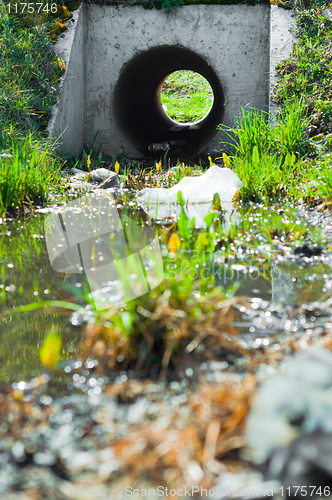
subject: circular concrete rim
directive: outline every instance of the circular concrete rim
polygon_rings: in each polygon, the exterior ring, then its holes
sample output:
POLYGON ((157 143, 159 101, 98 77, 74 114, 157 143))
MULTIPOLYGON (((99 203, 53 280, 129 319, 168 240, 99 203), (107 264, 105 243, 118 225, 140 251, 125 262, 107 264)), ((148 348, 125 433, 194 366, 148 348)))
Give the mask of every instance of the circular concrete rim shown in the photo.
POLYGON ((180 156, 184 158, 193 158, 206 148, 217 133, 217 125, 222 122, 224 111, 224 93, 220 82, 215 72, 202 56, 184 47, 178 46, 159 46, 140 53, 134 57, 123 66, 114 90, 113 99, 114 119, 117 127, 125 142, 139 154, 148 157, 154 156, 151 152, 151 144, 165 144, 159 151, 168 150, 168 156, 180 156), (162 108, 160 95, 163 82, 173 72, 180 69, 194 71, 201 74, 209 83, 214 95, 214 100, 211 110, 205 118, 192 124, 179 124, 168 117, 162 108))
MULTIPOLYGON (((213 106, 214 96, 213 94, 213 98, 209 109, 202 118, 193 122, 182 122, 170 117, 163 107, 164 114, 165 113, 174 123, 181 125, 196 124, 200 122, 206 118, 210 112, 213 106)), ((176 72, 172 72, 171 74, 166 76, 166 77, 160 84, 160 99, 162 105, 162 100, 163 88, 164 84, 169 77, 175 73, 176 72)), ((184 71, 192 71, 190 70, 181 70, 184 71)), ((200 73, 194 72, 193 73, 199 74, 200 76, 200 73)), ((211 87, 210 85, 210 89, 212 90, 211 87)), ((186 96, 189 97, 191 96, 186 96)))

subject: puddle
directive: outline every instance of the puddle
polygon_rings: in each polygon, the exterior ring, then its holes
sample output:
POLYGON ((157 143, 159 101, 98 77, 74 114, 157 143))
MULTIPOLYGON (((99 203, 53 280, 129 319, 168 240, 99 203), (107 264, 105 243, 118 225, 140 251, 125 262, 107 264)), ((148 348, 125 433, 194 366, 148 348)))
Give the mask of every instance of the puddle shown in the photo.
MULTIPOLYGON (((282 313, 288 308, 295 308, 307 303, 318 302, 327 297, 332 287, 332 277, 331 260, 326 253, 309 258, 304 255, 294 255, 294 249, 306 245, 310 248, 319 249, 319 235, 323 226, 328 233, 330 221, 329 217, 315 212, 310 213, 289 207, 266 209, 262 207, 252 206, 236 210, 225 209, 222 234, 216 230, 219 237, 214 250, 209 256, 209 264, 204 272, 213 273, 215 285, 229 288, 236 283, 236 296, 245 296, 257 302, 257 309, 277 306, 281 312, 279 320, 275 319, 269 324, 258 315, 251 317, 241 311, 233 324, 244 343, 253 345, 258 337, 262 339, 278 334, 288 334, 290 330, 288 313, 282 317, 282 313)), ((69 274, 54 271, 50 264, 44 233, 44 221, 47 214, 42 213, 24 221, 13 221, 0 226, 0 233, 2 253, 1 262, 0 306, 2 314, 23 305, 46 300, 62 300, 80 303, 79 294, 89 289, 85 274, 69 274)), ((0 380, 10 382, 31 378, 40 369, 39 350, 45 335, 54 327, 61 333, 63 341, 62 363, 78 358, 85 311, 81 320, 69 321, 70 312, 63 314, 63 309, 43 309, 10 315, 1 321, 0 380)), ((140 210, 126 207, 118 209, 122 222, 131 219, 140 224, 153 226, 162 230, 169 227, 175 220, 159 223, 140 210)), ((164 256, 167 248, 164 244, 162 251, 164 256)))
MULTIPOLYGON (((13 221, 0 225, 1 269, 0 292, 0 314, 7 313, 19 307, 39 301, 52 300, 69 300, 69 295, 63 288, 66 278, 65 274, 57 274, 51 268, 45 244, 43 226, 44 214, 40 214, 24 222, 20 221, 13 221)), ((62 334, 63 344, 62 360, 76 358, 76 352, 81 336, 78 332, 58 310, 52 310, 43 308, 35 311, 12 314, 1 320, 0 327, 1 342, 0 347, 0 381, 10 382, 29 378, 39 370, 40 365, 38 352, 45 336, 53 327, 62 334)))

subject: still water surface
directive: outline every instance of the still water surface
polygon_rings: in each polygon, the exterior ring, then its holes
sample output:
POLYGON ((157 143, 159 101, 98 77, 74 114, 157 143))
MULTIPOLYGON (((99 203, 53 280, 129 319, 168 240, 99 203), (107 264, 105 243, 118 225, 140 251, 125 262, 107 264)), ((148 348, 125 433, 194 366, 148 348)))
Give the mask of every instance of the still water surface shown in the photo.
MULTIPOLYGON (((79 356, 82 337, 82 325, 74 326, 69 319, 71 313, 60 309, 45 307, 33 311, 10 314, 20 306, 47 300, 64 300, 72 302, 78 301, 73 292, 81 287, 84 276, 79 280, 77 276, 54 271, 50 264, 44 235, 44 220, 47 214, 39 213, 27 220, 7 221, 0 226, 0 262, 1 270, 0 293, 0 311, 7 316, 0 321, 0 381, 12 382, 29 378, 40 371, 39 349, 47 333, 54 329, 62 334, 63 348, 61 359, 62 364, 79 356)), ((332 284, 332 274, 331 261, 327 252, 317 258, 294 257, 291 250, 282 256, 276 253, 253 264, 252 252, 239 258, 237 254, 231 259, 222 258, 220 250, 216 249, 213 266, 215 284, 228 287, 237 282, 238 286, 236 294, 273 303, 295 307, 305 303, 321 300, 329 294, 332 284)), ((258 333, 250 322, 242 321, 236 325, 241 333, 253 337, 258 333)), ((258 208, 250 212, 257 218, 268 217, 266 212, 258 208)), ((248 232, 248 225, 245 230, 237 229, 243 238, 248 232)), ((137 211, 137 215, 142 216, 142 212, 137 211)))

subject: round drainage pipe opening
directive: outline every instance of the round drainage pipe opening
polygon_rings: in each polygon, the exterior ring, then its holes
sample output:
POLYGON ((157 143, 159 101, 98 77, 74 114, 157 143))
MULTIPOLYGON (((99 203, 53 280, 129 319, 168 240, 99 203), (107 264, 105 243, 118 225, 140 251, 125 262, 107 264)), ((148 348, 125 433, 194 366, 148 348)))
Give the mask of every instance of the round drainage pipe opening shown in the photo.
POLYGON ((217 125, 221 123, 224 115, 224 93, 218 77, 214 71, 202 57, 187 48, 176 46, 161 46, 140 53, 125 64, 121 71, 113 93, 113 99, 114 119, 118 129, 128 146, 136 150, 138 154, 148 157, 156 156, 157 152, 166 152, 170 156, 186 158, 193 158, 205 149, 217 133, 217 125), (173 119, 166 113, 162 103, 162 89, 169 75, 180 70, 185 70, 197 73, 205 79, 210 87, 213 98, 210 110, 199 121, 180 123, 173 119))
POLYGON ((176 122, 182 124, 189 124, 196 123, 207 117, 213 105, 214 98, 213 91, 209 83, 201 74, 188 70, 179 70, 174 72, 166 78, 161 87, 161 105, 167 116, 176 122))

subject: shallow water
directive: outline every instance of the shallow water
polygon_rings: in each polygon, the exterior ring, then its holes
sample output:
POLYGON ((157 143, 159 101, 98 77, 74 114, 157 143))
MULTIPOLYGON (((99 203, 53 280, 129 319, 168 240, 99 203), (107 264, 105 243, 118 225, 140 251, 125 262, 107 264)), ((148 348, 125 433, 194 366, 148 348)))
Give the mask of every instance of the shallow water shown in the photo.
POLYGON ((0 327, 1 342, 0 347, 0 380, 10 382, 25 379, 35 374, 40 369, 39 354, 39 348, 42 344, 45 335, 53 328, 62 335, 63 343, 63 351, 62 356, 64 360, 76 357, 76 350, 81 337, 80 332, 69 323, 67 318, 60 314, 60 310, 43 308, 28 312, 14 312, 18 307, 40 301, 69 299, 70 295, 64 290, 65 275, 53 271, 50 264, 45 243, 43 225, 45 214, 39 214, 25 221, 8 221, 0 226, 1 270, 1 282, 0 286, 1 294, 0 314, 7 316, 1 320, 0 327))
MULTIPOLYGON (((265 302, 270 305, 277 304, 279 308, 297 307, 303 304, 323 300, 329 293, 332 287, 332 277, 331 260, 326 252, 319 256, 306 257, 293 255, 295 246, 306 243, 318 247, 317 227, 329 229, 329 217, 318 213, 304 213, 295 208, 282 209, 255 207, 243 207, 237 214, 237 223, 230 247, 226 252, 221 242, 210 256, 211 264, 208 271, 214 274, 215 284, 228 288, 236 283, 236 294, 265 302), (287 226, 297 237, 288 242, 287 226), (298 226, 307 226, 307 232, 302 234, 296 232, 298 226)), ((1 320, 0 369, 0 380, 10 382, 29 378, 40 371, 39 349, 46 334, 53 329, 61 333, 63 341, 62 364, 79 356, 82 326, 74 326, 69 320, 70 313, 60 309, 46 307, 28 312, 13 312, 20 306, 47 300, 63 300, 80 303, 74 295, 87 284, 84 275, 68 274, 54 271, 51 267, 45 242, 44 221, 47 214, 40 213, 24 221, 7 221, 0 226, 1 264, 1 313, 7 316, 1 320)), ((257 337, 268 337, 276 327, 275 323, 264 331, 253 318, 237 318, 234 326, 245 340, 254 342, 257 337)), ((148 216, 143 217, 141 210, 130 209, 130 216, 154 224, 148 216)), ((280 323, 278 330, 285 333, 285 321, 280 323)), ((229 231, 229 222, 224 220, 224 226, 229 231)), ((122 212, 122 222, 129 213, 122 212)))

